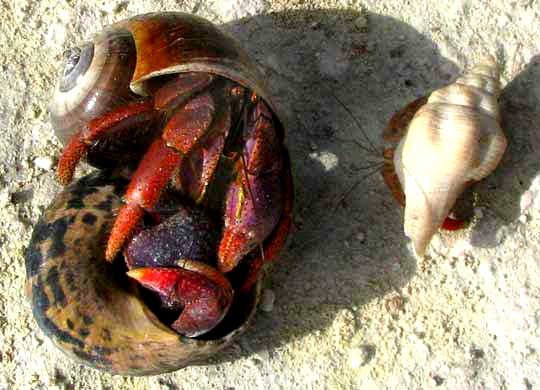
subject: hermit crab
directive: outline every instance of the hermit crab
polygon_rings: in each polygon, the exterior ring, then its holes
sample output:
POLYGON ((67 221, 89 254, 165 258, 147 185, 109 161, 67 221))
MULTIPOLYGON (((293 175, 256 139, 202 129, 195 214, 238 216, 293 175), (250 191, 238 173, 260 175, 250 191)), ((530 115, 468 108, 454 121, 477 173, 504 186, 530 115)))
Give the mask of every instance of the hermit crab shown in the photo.
POLYGON ((292 179, 288 154, 284 146, 284 131, 258 70, 235 41, 204 19, 181 13, 143 14, 107 27, 91 41, 71 50, 49 109, 54 130, 65 146, 58 164, 58 179, 66 187, 53 201, 36 226, 26 254, 28 288, 36 321, 59 348, 83 363, 118 374, 145 375, 175 370, 208 356, 230 343, 245 327, 255 310, 260 293, 263 262, 272 259, 283 245, 291 225, 292 179), (72 182, 76 166, 81 159, 102 170, 72 182))
POLYGON ((465 221, 449 217, 456 200, 466 187, 486 177, 496 168, 506 148, 507 142, 501 128, 498 100, 500 93, 499 68, 493 56, 488 56, 453 83, 435 91, 428 97, 417 99, 396 113, 385 130, 383 136, 388 145, 384 152, 386 160, 382 175, 398 201, 405 206, 404 231, 411 240, 416 254, 423 257, 432 237, 441 227, 451 230, 461 228, 465 221))

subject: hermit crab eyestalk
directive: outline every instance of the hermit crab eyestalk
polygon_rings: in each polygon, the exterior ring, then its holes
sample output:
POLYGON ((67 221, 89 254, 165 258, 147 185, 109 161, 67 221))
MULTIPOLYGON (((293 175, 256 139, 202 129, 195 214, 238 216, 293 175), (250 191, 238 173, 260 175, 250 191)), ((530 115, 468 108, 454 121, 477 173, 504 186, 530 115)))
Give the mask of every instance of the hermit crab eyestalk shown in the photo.
POLYGON ((415 253, 420 257, 424 255, 431 239, 447 218, 457 199, 467 186, 486 177, 496 168, 506 148, 507 142, 500 125, 500 116, 498 102, 500 87, 498 65, 493 57, 488 56, 468 72, 449 85, 433 92, 428 98, 419 99, 398 112, 385 131, 386 140, 400 139, 397 145, 386 150, 393 159, 388 161, 384 175, 397 199, 404 199, 405 205, 404 232, 412 241, 415 253))

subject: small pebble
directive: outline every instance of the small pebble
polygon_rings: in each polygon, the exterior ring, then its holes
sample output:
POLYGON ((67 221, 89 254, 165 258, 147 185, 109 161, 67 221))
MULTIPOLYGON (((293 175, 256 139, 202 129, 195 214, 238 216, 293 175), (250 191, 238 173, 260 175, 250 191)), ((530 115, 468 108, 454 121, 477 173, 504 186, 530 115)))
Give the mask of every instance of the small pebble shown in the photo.
POLYGON ((46 46, 51 47, 56 46, 60 42, 64 42, 66 38, 67 32, 66 28, 63 24, 57 23, 48 27, 48 32, 45 38, 45 42, 46 46))
POLYGON ((336 168, 339 164, 339 160, 338 156, 333 153, 326 151, 320 152, 313 152, 309 154, 310 158, 319 162, 323 166, 324 170, 328 172, 336 168))
POLYGON ((475 207, 474 210, 474 215, 478 218, 482 218, 484 214, 484 211, 482 207, 475 207))
POLYGON ((482 359, 485 357, 485 353, 482 349, 472 346, 469 351, 470 357, 471 359, 476 360, 482 359))
POLYGON ((385 307, 388 313, 392 315, 397 315, 402 310, 404 303, 404 301, 402 297, 398 295, 393 295, 395 296, 388 297, 385 301, 385 307))
POLYGON ((481 279, 485 282, 490 284, 494 282, 496 268, 495 261, 492 259, 485 259, 485 260, 481 262, 478 268, 478 274, 481 279))
POLYGON ((360 30, 363 29, 367 29, 368 25, 368 19, 366 14, 361 14, 354 22, 355 27, 360 30))
POLYGON ((529 189, 522 194, 520 201, 520 208, 522 212, 526 210, 532 205, 533 201, 533 196, 531 191, 529 189))
POLYGON ((497 19, 497 23, 498 27, 502 28, 503 27, 507 24, 509 23, 510 19, 511 19, 509 15, 505 13, 501 13, 497 19))
POLYGON ((430 247, 432 251, 438 254, 445 256, 448 252, 449 249, 446 243, 443 239, 439 234, 436 234, 432 239, 430 247))
POLYGON ((431 389, 432 388, 438 386, 440 386, 444 381, 442 378, 436 375, 434 376, 433 376, 428 379, 428 383, 431 389))
POLYGON ((336 342, 341 342, 352 339, 356 329, 356 320, 354 312, 348 309, 342 309, 338 311, 332 325, 333 331, 335 338, 336 342))
POLYGON ((502 243, 506 238, 509 234, 509 228, 506 226, 501 226, 497 231, 495 235, 496 240, 498 243, 502 243))
POLYGON ((9 189, 4 187, 5 188, 0 189, 0 205, 3 207, 9 203, 10 205, 11 195, 9 189))
POLYGON ((53 167, 54 163, 53 159, 49 157, 38 157, 34 159, 34 165, 39 168, 46 171, 50 171, 53 167))
POLYGON ((35 119, 39 118, 43 112, 43 111, 40 106, 33 105, 32 108, 32 112, 35 119))
POLYGON ((360 346, 349 349, 349 357, 348 361, 351 368, 356 369, 360 367, 365 365, 369 360, 370 355, 368 347, 364 346, 360 346))
POLYGON ((527 215, 522 215, 519 217, 519 221, 524 224, 527 223, 528 217, 527 219, 527 215))
POLYGON ((423 323, 418 320, 414 323, 413 327, 413 331, 416 337, 420 339, 423 339, 426 335, 426 329, 423 323))
POLYGON ((355 236, 356 240, 357 240, 362 243, 364 242, 366 237, 365 234, 366 233, 361 232, 357 232, 355 236))
POLYGON ((247 366, 250 368, 256 368, 257 366, 260 362, 258 359, 253 358, 249 358, 246 362, 247 366))
POLYGON ((458 258, 463 258, 472 248, 471 244, 468 242, 464 240, 459 240, 453 247, 451 251, 451 257, 458 258))
POLYGON ((275 293, 270 289, 265 289, 262 295, 261 302, 260 306, 262 311, 267 312, 272 312, 274 307, 275 297, 275 293))
POLYGON ((115 9, 117 8, 117 3, 116 5, 114 1, 110 1, 112 2, 106 2, 104 6, 103 11, 107 13, 108 14, 114 14, 115 9))

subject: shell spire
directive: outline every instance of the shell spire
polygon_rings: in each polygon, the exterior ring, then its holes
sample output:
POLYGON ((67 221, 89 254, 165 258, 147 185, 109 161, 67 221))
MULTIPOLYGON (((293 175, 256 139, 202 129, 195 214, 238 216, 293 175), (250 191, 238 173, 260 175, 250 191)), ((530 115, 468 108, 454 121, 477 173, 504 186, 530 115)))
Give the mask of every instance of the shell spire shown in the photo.
POLYGON ((459 196, 468 184, 482 179, 491 173, 498 164, 506 148, 507 142, 500 126, 500 115, 498 103, 500 92, 499 68, 493 56, 489 56, 451 84, 435 91, 430 95, 427 103, 418 110, 411 121, 406 134, 399 144, 394 155, 394 165, 406 199, 404 229, 405 233, 412 241, 416 255, 423 257, 432 237, 438 230, 459 196))

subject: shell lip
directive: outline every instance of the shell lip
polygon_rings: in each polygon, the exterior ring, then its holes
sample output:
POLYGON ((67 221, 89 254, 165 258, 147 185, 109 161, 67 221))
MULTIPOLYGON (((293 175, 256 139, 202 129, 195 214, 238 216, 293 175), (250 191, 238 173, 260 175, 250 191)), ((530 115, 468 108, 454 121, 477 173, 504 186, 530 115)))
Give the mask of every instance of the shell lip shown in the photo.
POLYGON ((195 61, 185 64, 174 65, 161 70, 149 73, 131 82, 130 87, 135 94, 142 96, 150 96, 146 89, 146 82, 152 78, 179 73, 202 72, 208 73, 227 78, 253 91, 265 101, 278 119, 282 126, 281 120, 284 116, 275 105, 270 95, 260 83, 254 82, 251 80, 260 80, 262 77, 259 72, 251 73, 244 71, 234 69, 234 61, 223 59, 216 60, 211 58, 200 58, 195 61))
POLYGON ((178 73, 201 72, 209 73, 227 78, 253 90, 267 101, 270 101, 268 94, 261 85, 250 80, 254 78, 261 78, 261 74, 253 74, 243 75, 246 73, 234 69, 234 61, 222 58, 218 60, 211 58, 200 57, 196 60, 188 63, 175 65, 156 71, 147 74, 131 82, 130 87, 133 92, 142 96, 148 96, 149 94, 146 90, 146 81, 152 78, 167 75, 178 73))
MULTIPOLYGON (((237 314, 234 310, 230 310, 220 324, 209 332, 203 335, 192 338, 177 333, 161 322, 143 300, 140 301, 145 307, 144 309, 148 319, 152 321, 165 332, 177 336, 182 345, 189 345, 193 350, 193 356, 186 360, 179 362, 168 367, 158 366, 152 367, 150 366, 141 371, 120 370, 114 367, 102 368, 110 372, 115 375, 140 376, 156 375, 173 372, 191 365, 203 365, 207 363, 209 359, 220 359, 219 353, 232 343, 235 339, 247 329, 255 316, 262 292, 263 278, 261 275, 250 291, 239 295, 245 300, 251 300, 250 307, 239 326, 235 326, 231 330, 220 333, 226 323, 228 315, 233 316, 237 314)), ((76 357, 82 363, 92 367, 92 363, 76 357)), ((239 305, 246 303, 237 301, 238 297, 236 295, 233 304, 239 305)))
POLYGON ((101 247, 97 243, 119 202, 126 184, 124 179, 111 179, 111 174, 97 171, 74 182, 60 193, 49 207, 34 232, 25 256, 27 272, 27 286, 32 304, 33 315, 42 330, 59 349, 78 362, 117 375, 142 376, 175 371, 191 364, 203 364, 209 358, 233 342, 249 325, 255 314, 262 287, 262 272, 249 292, 236 295, 237 305, 212 332, 195 338, 188 338, 175 332, 158 319, 154 312, 140 296, 140 289, 125 276, 125 267, 120 255, 112 265, 88 254, 101 247), (67 252, 56 254, 48 250, 50 240, 59 231, 49 228, 53 221, 65 221, 68 217, 73 223, 64 237, 66 244, 78 239, 86 240, 80 249, 68 244, 67 252), (98 218, 91 227, 75 216, 88 211, 66 207, 70 202, 84 199, 86 207, 94 209, 98 218), (71 273, 74 279, 65 286, 62 278, 55 278, 59 273, 67 276, 67 264, 80 271, 80 265, 85 263, 84 259, 89 260, 87 272, 71 273), (89 288, 88 282, 97 279, 104 283, 97 288, 89 288), (90 330, 90 337, 77 333, 80 325, 90 330), (127 309, 132 315, 116 315, 127 309), (66 296, 77 297, 66 302, 62 299, 66 296), (66 319, 71 319, 75 327, 71 329, 66 319), (89 320, 84 318, 91 318, 95 325, 88 327, 89 320), (57 268, 60 260, 63 268, 57 268), (60 287, 73 286, 65 290, 60 287))
POLYGON ((233 302, 227 313, 221 322, 212 330, 204 334, 194 338, 188 338, 182 335, 182 339, 198 342, 202 342, 225 347, 234 338, 245 330, 248 326, 256 313, 262 290, 263 280, 261 275, 252 288, 247 292, 239 294, 235 293, 233 302), (241 324, 234 324, 241 319, 241 324), (247 306, 249 308, 244 311, 247 306))

